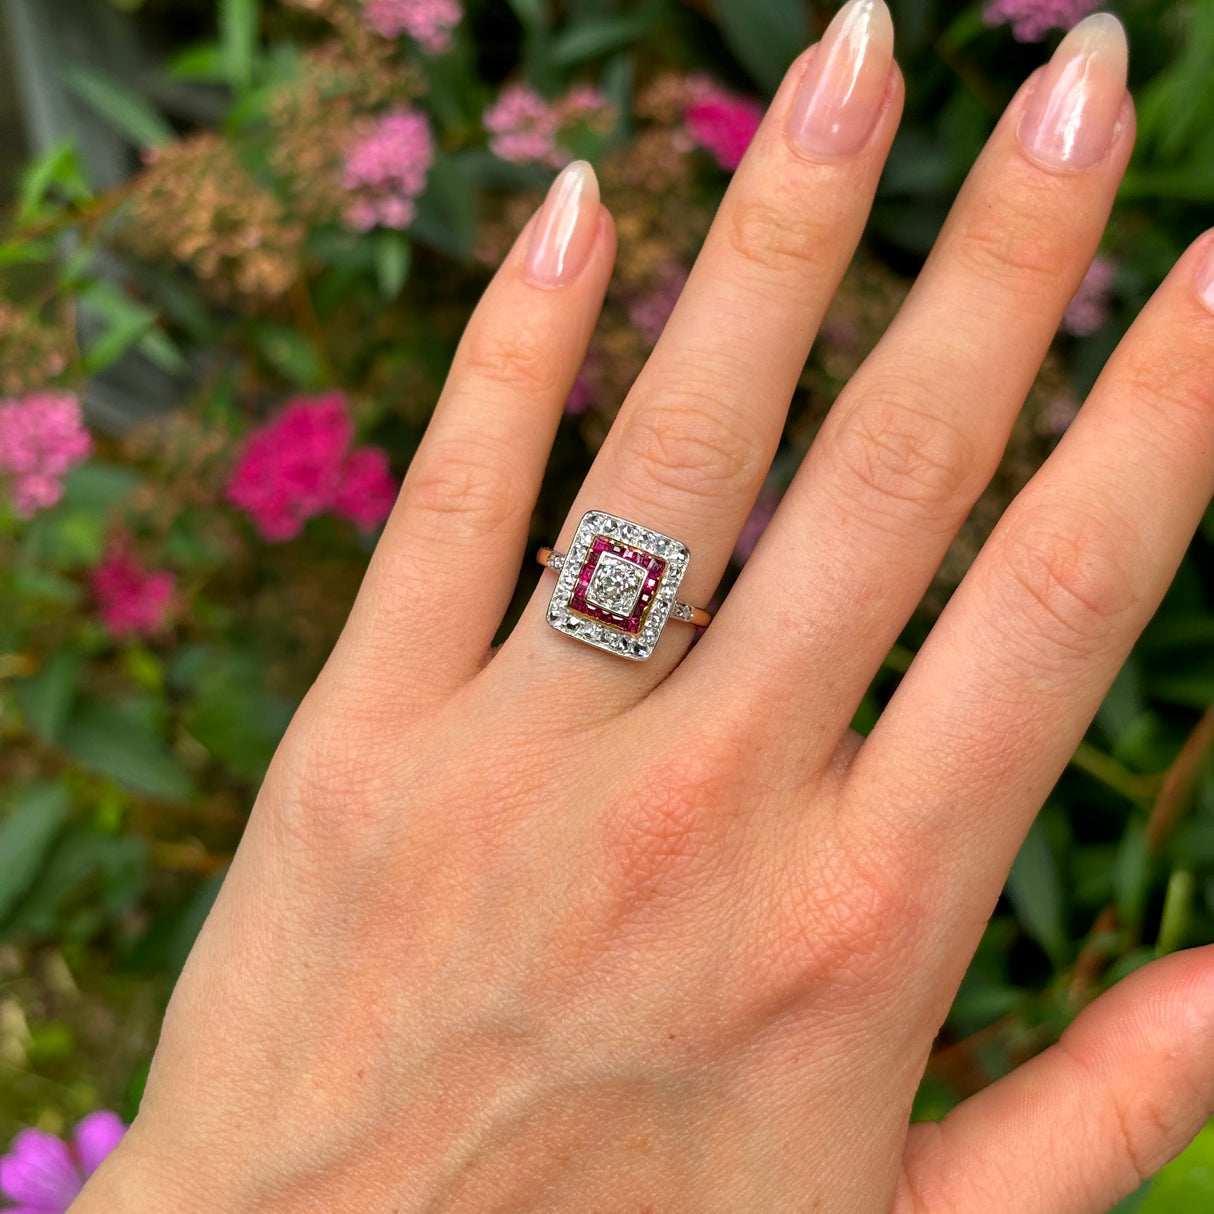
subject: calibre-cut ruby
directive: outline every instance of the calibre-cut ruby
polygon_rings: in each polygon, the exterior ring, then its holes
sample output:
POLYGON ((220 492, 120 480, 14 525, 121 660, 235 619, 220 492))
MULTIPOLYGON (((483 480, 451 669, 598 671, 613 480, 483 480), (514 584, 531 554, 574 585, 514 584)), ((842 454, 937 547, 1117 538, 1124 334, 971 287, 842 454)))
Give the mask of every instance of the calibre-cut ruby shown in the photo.
POLYGON ((640 631, 666 569, 667 561, 642 549, 633 548, 607 536, 597 535, 592 541, 588 555, 579 573, 578 580, 569 604, 570 610, 581 616, 599 621, 620 630, 634 635, 640 631), (647 570, 648 576, 632 614, 626 617, 615 614, 587 600, 586 594, 602 552, 610 552, 647 570))

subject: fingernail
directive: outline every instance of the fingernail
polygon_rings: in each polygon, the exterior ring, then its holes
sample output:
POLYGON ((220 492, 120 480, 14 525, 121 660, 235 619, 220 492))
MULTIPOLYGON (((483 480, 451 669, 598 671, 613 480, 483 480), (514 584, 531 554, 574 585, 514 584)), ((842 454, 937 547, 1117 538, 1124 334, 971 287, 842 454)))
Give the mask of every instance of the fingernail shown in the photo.
POLYGON ((534 285, 546 288, 558 287, 576 278, 587 261, 597 228, 600 195, 596 174, 587 161, 574 161, 561 172, 554 182, 537 216, 524 263, 525 276, 534 285))
POLYGON ((1083 170, 1102 160, 1113 138, 1125 97, 1128 51, 1124 29, 1116 17, 1107 13, 1096 13, 1077 24, 1063 40, 1042 73, 1022 117, 1018 134, 1022 145, 1029 156, 1048 168, 1083 170))
POLYGON ((1199 296, 1204 304, 1210 311, 1214 313, 1214 243, 1211 243, 1203 260, 1198 267, 1195 279, 1195 285, 1199 296))
POLYGON ((792 108, 789 123, 789 135, 794 144, 808 155, 830 157, 843 156, 860 150, 872 132, 886 92, 893 53, 893 23, 884 0, 849 0, 833 18, 808 66, 792 108))

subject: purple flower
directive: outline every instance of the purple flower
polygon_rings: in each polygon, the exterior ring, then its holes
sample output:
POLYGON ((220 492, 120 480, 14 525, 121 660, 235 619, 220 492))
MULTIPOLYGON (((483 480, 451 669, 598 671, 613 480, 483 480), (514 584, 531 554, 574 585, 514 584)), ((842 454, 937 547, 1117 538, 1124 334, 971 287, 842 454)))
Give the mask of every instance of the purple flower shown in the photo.
POLYGON ((688 277, 688 269, 676 263, 670 263, 662 268, 656 283, 646 291, 632 298, 627 305, 629 319, 648 344, 655 345, 672 313, 688 277))
POLYGON ((1117 265, 1112 259, 1103 255, 1097 255, 1065 311, 1061 324, 1062 331, 1074 336, 1087 336, 1101 329, 1109 318, 1109 297, 1117 272, 1117 265))
POLYGON ((102 1110, 88 1115, 79 1122, 69 1143, 43 1131, 31 1128, 18 1131, 8 1153, 0 1158, 0 1196, 21 1204, 6 1209, 5 1214, 64 1214, 103 1159, 117 1146, 125 1131, 125 1125, 114 1112, 102 1110))
POLYGON ((23 517, 29 517, 38 510, 55 504, 63 494, 63 478, 70 469, 87 458, 92 448, 91 438, 85 428, 77 399, 68 393, 34 392, 21 399, 0 403, 0 475, 7 474, 12 477, 12 496, 16 512, 23 517))
POLYGON ((1099 0, 987 0, 982 18, 989 27, 1007 23, 1011 25, 1013 36, 1020 42, 1034 42, 1042 40, 1050 29, 1068 30, 1098 7, 1099 0))
POLYGON ((538 163, 558 168, 572 160, 572 154, 561 142, 561 135, 580 125, 602 128, 612 120, 612 108, 606 96, 591 85, 579 84, 551 103, 529 86, 511 83, 503 89, 496 101, 484 112, 483 123, 490 136, 489 149, 501 159, 516 163, 538 163))
POLYGON ((743 564, 754 550, 767 526, 773 517, 780 500, 778 495, 765 488, 760 493, 741 531, 734 550, 733 559, 739 565, 743 564))

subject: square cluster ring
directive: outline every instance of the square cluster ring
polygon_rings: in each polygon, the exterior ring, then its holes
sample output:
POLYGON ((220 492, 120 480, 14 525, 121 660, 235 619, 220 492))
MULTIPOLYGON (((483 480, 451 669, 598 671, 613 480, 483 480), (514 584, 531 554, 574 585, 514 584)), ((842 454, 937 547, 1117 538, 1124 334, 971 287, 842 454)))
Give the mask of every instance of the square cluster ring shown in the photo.
POLYGON ((677 601, 677 593, 691 555, 686 546, 670 537, 602 511, 589 511, 583 516, 562 565, 547 613, 547 620, 556 630, 617 655, 641 661, 649 657, 677 601))

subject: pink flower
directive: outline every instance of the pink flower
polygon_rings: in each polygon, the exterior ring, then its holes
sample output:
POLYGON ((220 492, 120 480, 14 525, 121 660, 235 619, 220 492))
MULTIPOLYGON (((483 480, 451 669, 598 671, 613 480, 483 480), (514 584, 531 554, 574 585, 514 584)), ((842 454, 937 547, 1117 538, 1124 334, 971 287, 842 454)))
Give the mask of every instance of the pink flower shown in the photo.
POLYGON ((78 401, 73 395, 50 392, 35 392, 21 399, 0 404, 0 473, 13 477, 12 496, 17 515, 28 517, 38 510, 55 504, 62 497, 64 476, 71 468, 85 460, 92 450, 92 441, 84 425, 78 401))
POLYGON ((1085 336, 1100 330, 1109 318, 1109 298, 1117 271, 1117 265, 1111 258, 1098 254, 1093 261, 1079 287, 1066 309, 1061 324, 1062 331, 1075 336, 1085 336))
POLYGON ((416 216, 415 199, 424 192, 435 153, 434 141, 426 116, 417 109, 398 109, 384 114, 350 150, 345 161, 343 185, 352 195, 343 215, 348 226, 357 231, 365 231, 377 225, 400 229, 408 227, 416 216))
POLYGON ((21 1204, 10 1214, 64 1214, 103 1159, 117 1146, 125 1131, 125 1126, 115 1113, 103 1109, 86 1116, 77 1125, 70 1143, 37 1129, 29 1128, 19 1131, 14 1138, 8 1154, 0 1157, 0 1195, 21 1204))
POLYGON ((765 110, 756 100, 736 95, 714 85, 699 93, 686 108, 684 116, 688 130, 693 139, 712 154, 723 169, 732 172, 738 167, 760 124, 765 110))
POLYGON ((342 466, 354 432, 345 397, 337 392, 320 398, 293 400, 273 419, 250 436, 227 487, 227 500, 250 515, 266 540, 279 541, 297 537, 308 519, 326 510, 341 481, 342 466))
POLYGON ((657 284, 628 302, 627 309, 631 322, 650 345, 656 344, 676 304, 688 277, 687 268, 673 262, 662 269, 657 284))
POLYGON ((462 19, 463 11, 459 0, 364 0, 364 14, 367 24, 383 37, 394 39, 407 32, 426 52, 434 54, 446 51, 452 44, 452 31, 462 19))
POLYGON ((166 571, 149 572, 145 570, 129 550, 125 542, 120 542, 93 571, 91 582, 94 593, 99 603, 102 622, 115 637, 138 636, 154 636, 163 629, 176 582, 174 575, 166 571))
POLYGON ((987 0, 982 19, 989 26, 1011 23, 1013 36, 1020 42, 1034 42, 1042 40, 1051 28, 1068 30, 1098 7, 1099 0, 987 0))
POLYGON ((585 367, 579 373, 568 396, 565 407, 565 413, 571 416, 579 416, 589 411, 596 404, 596 394, 593 387, 589 381, 585 367))
POLYGON ((330 509, 366 528, 375 526, 389 513, 396 487, 389 474, 386 454, 378 448, 366 447, 350 452, 353 430, 344 394, 336 392, 319 398, 303 398, 289 402, 275 418, 249 436, 225 491, 228 501, 250 515, 264 538, 274 543, 298 536, 307 520, 330 509))
POLYGON ((527 85, 512 84, 504 88, 496 101, 484 114, 483 123, 490 136, 490 150, 499 158, 516 163, 538 163, 560 168, 572 159, 572 151, 562 143, 562 136, 579 125, 602 127, 611 121, 613 112, 609 101, 601 91, 588 84, 577 84, 551 104, 527 85))
POLYGON ((353 522, 362 530, 371 531, 386 519, 395 501, 398 486, 390 472, 387 454, 380 448, 368 446, 353 451, 343 464, 341 481, 330 504, 334 513, 353 522))

